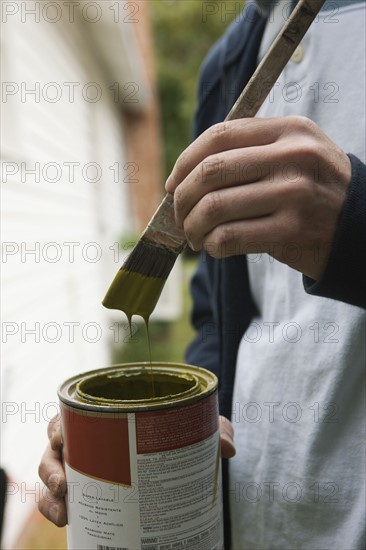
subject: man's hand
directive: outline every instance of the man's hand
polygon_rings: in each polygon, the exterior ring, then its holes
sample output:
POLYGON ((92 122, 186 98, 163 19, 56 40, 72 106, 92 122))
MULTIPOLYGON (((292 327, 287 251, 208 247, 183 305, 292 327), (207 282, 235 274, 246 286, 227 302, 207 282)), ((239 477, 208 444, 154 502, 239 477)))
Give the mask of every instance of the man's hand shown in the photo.
MULTIPOLYGON (((55 419, 51 420, 48 426, 48 431, 49 443, 42 457, 39 469, 39 473, 40 477, 47 487, 47 491, 40 501, 38 506, 40 511, 43 515, 57 526, 62 527, 66 525, 67 519, 65 497, 67 487, 65 474, 62 463, 62 444, 60 423, 59 419, 55 419)), ((232 439, 233 435, 233 429, 230 421, 223 417, 220 417, 221 450, 223 458, 229 458, 235 455, 235 450, 232 439)))
POLYGON ((215 258, 219 258, 248 253, 267 253, 282 262, 316 280, 321 278, 326 266, 351 177, 351 164, 347 155, 324 134, 315 123, 304 117, 279 117, 270 119, 244 119, 218 124, 209 129, 187 148, 179 158, 166 185, 166 190, 174 194, 175 213, 177 225, 184 229, 189 244, 195 251, 203 248, 215 258))
POLYGON ((48 431, 49 443, 42 457, 39 469, 39 473, 40 477, 47 487, 46 493, 41 499, 38 506, 40 512, 57 526, 62 527, 66 525, 67 519, 65 497, 67 487, 65 474, 62 463, 62 449, 61 428, 59 419, 55 418, 49 422, 48 431))

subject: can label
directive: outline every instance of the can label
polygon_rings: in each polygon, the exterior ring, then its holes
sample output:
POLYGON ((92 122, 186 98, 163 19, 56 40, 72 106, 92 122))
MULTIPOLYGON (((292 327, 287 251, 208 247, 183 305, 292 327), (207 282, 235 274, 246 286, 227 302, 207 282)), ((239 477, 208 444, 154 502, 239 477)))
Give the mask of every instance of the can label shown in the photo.
POLYGON ((167 409, 149 410, 145 412, 109 413, 77 409, 64 405, 62 412, 65 466, 68 483, 68 545, 71 550, 171 550, 179 548, 201 550, 219 550, 223 549, 220 484, 218 414, 217 407, 217 392, 186 406, 167 409))

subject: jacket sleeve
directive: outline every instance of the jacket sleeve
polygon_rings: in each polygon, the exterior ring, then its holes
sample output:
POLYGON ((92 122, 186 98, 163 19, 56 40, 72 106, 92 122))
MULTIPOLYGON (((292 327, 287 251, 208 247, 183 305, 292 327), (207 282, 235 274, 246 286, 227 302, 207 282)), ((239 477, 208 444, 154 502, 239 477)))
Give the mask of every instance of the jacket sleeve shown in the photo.
POLYGON ((343 211, 341 217, 338 230, 327 267, 323 276, 319 281, 315 281, 305 276, 303 277, 305 291, 310 294, 330 298, 366 309, 366 175, 366 166, 357 158, 350 154, 352 169, 352 177, 343 211))

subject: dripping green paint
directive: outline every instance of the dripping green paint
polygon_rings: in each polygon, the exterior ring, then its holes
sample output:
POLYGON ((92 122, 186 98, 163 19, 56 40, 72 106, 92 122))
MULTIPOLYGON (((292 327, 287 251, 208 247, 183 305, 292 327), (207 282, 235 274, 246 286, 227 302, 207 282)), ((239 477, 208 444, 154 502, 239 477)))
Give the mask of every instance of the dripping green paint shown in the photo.
POLYGON ((150 395, 144 397, 155 397, 156 391, 153 370, 151 364, 151 348, 148 323, 149 318, 157 303, 165 283, 164 279, 142 275, 138 273, 123 269, 120 269, 112 283, 103 301, 103 305, 110 309, 118 309, 124 312, 127 316, 130 328, 130 332, 132 336, 131 320, 133 315, 140 315, 144 320, 146 328, 149 354, 150 368, 150 395))
POLYGON ((142 317, 147 324, 148 320, 156 305, 163 289, 165 283, 165 279, 141 275, 141 274, 123 269, 120 269, 112 283, 103 301, 103 305, 110 309, 118 309, 124 312, 127 316, 130 323, 133 315, 138 315, 142 317))

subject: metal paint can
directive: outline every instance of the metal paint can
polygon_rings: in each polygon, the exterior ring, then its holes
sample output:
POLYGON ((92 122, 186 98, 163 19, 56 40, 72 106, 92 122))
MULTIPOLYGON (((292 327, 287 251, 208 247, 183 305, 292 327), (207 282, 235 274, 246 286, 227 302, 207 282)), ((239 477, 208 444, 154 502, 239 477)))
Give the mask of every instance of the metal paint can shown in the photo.
POLYGON ((160 363, 133 363, 89 372, 73 377, 62 384, 58 392, 61 405, 61 417, 65 467, 68 486, 67 502, 68 516, 68 548, 74 550, 171 550, 176 549, 221 550, 223 546, 217 378, 209 371, 189 365, 160 363), (152 376, 154 384, 154 398, 151 391, 152 376))

